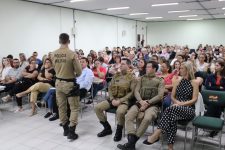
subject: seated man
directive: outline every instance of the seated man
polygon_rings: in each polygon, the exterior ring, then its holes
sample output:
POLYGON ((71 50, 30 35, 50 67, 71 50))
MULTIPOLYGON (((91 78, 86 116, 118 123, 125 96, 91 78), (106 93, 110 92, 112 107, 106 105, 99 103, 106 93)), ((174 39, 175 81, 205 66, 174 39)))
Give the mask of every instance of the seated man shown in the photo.
POLYGON ((94 79, 94 75, 92 71, 92 70, 87 67, 88 63, 88 59, 86 57, 82 57, 80 60, 80 61, 82 68, 82 73, 77 79, 77 84, 81 85, 80 86, 80 100, 85 97, 85 96, 87 92, 88 91, 90 90, 92 83, 94 79))
POLYGON ((121 144, 117 145, 118 148, 124 150, 135 150, 135 145, 138 140, 144 133, 152 120, 156 119, 162 99, 163 99, 164 91, 165 87, 164 86, 164 82, 161 78, 157 77, 156 76, 155 74, 158 69, 158 64, 155 62, 151 61, 147 63, 146 70, 146 75, 142 76, 140 80, 138 82, 134 92, 135 97, 137 100, 136 104, 131 107, 128 112, 126 118, 126 123, 128 135, 128 142, 123 145, 121 144), (136 126, 134 123, 136 119, 139 125, 136 130, 135 127, 136 126))
POLYGON ((120 141, 122 137, 122 130, 124 125, 125 119, 125 115, 128 109, 128 103, 129 99, 131 99, 133 95, 133 91, 135 86, 135 81, 131 73, 128 73, 128 70, 131 64, 130 60, 126 58, 124 58, 123 60, 122 58, 121 67, 120 65, 121 72, 116 73, 112 79, 111 81, 111 85, 109 87, 109 99, 100 103, 96 105, 95 110, 97 116, 104 128, 101 132, 96 135, 99 137, 104 137, 104 136, 112 134, 111 126, 110 125, 107 120, 105 114, 104 116, 104 111, 110 108, 117 108, 116 114, 118 123, 116 132, 114 137, 114 141, 120 141))
MULTIPOLYGON (((15 83, 21 78, 20 73, 21 75, 21 69, 19 67, 19 63, 20 63, 18 59, 16 58, 14 59, 13 60, 13 68, 10 69, 6 76, 4 80, 1 81, 1 83, 3 86, 7 86, 6 87, 4 90, 4 92, 7 92, 13 88, 15 83)), ((11 96, 8 95, 6 96, 1 99, 5 102, 6 102, 11 99, 11 96)))

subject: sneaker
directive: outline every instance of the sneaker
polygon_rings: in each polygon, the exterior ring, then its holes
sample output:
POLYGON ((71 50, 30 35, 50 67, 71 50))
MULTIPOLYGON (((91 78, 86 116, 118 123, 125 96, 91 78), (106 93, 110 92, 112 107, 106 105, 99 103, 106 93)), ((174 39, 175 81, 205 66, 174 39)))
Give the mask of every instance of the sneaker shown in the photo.
POLYGON ((44 116, 44 118, 47 118, 51 116, 53 114, 51 112, 47 112, 44 116))
POLYGON ((7 102, 12 99, 12 97, 8 95, 4 97, 2 97, 2 101, 5 102, 7 102))
POLYGON ((52 117, 48 119, 50 120, 48 121, 53 121, 58 119, 59 118, 58 114, 54 113, 52 117))
POLYGON ((14 113, 21 112, 25 109, 22 108, 19 108, 15 110, 14 113))

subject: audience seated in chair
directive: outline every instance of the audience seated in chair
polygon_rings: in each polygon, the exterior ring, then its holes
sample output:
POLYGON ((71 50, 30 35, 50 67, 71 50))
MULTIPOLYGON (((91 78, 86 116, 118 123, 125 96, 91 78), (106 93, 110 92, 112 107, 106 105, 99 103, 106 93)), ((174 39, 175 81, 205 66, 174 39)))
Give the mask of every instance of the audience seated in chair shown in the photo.
POLYGON ((155 73, 158 69, 158 63, 151 61, 147 63, 146 68, 146 73, 145 75, 141 77, 136 86, 134 92, 135 97, 137 100, 136 104, 131 107, 128 111, 127 115, 126 116, 126 127, 128 134, 127 136, 128 142, 122 145, 122 144, 117 145, 118 148, 124 150, 135 150, 135 146, 140 137, 144 134, 148 127, 151 121, 155 120, 157 117, 160 108, 164 93, 164 82, 161 78, 157 77, 155 73), (134 125, 135 119, 138 124, 138 128, 135 128, 135 123, 134 125))
POLYGON ((109 88, 109 98, 106 100, 100 103, 95 106, 95 112, 101 124, 103 125, 104 129, 96 135, 99 137, 104 137, 104 136, 112 134, 111 126, 110 125, 104 113, 107 109, 113 108, 117 109, 116 112, 116 117, 118 121, 116 132, 114 137, 114 141, 120 141, 122 137, 122 130, 124 126, 125 120, 125 115, 128 109, 129 99, 130 101, 133 96, 133 91, 136 83, 134 78, 131 73, 128 72, 129 67, 131 64, 130 60, 126 58, 123 58, 121 62, 121 67, 120 65, 121 72, 117 72, 112 79, 109 88))
POLYGON ((22 97, 29 93, 31 93, 30 95, 30 99, 32 110, 30 116, 32 116, 36 114, 36 108, 35 104, 37 100, 37 97, 40 92, 43 93, 47 92, 49 88, 53 87, 54 85, 54 80, 55 72, 53 68, 52 69, 52 64, 51 60, 47 58, 44 63, 44 67, 41 71, 38 76, 38 82, 33 85, 28 89, 25 91, 16 94, 17 97, 22 97))
MULTIPOLYGON (((20 78, 21 76, 20 77, 21 73, 21 69, 19 67, 19 60, 16 58, 14 58, 13 61, 13 68, 10 69, 6 75, 4 80, 1 81, 1 85, 4 86, 5 86, 5 87, 4 91, 0 91, 3 92, 7 92, 13 88, 15 84, 20 78)), ((6 102, 12 97, 8 96, 5 96, 7 97, 3 97, 2 99, 5 103, 6 102)))
MULTIPOLYGON (((221 61, 217 61, 215 67, 215 74, 212 74, 207 77, 205 84, 205 88, 208 90, 225 91, 225 63, 221 61)), ((220 106, 216 105, 212 102, 207 108, 207 113, 206 111, 205 116, 220 118, 225 106, 220 106)), ((212 137, 214 136, 218 133, 214 131, 210 133, 211 138, 212 137)))
MULTIPOLYGON (((10 98, 18 93, 19 93, 26 90, 34 84, 35 84, 37 80, 38 72, 36 68, 36 64, 35 60, 30 59, 29 65, 22 71, 22 76, 21 80, 17 81, 14 87, 8 92, 10 94, 6 96, 8 100, 9 98, 10 100, 10 98)), ((16 103, 17 101, 18 109, 14 112, 21 111, 23 110, 22 105, 22 97, 15 96, 17 97, 15 97, 16 99, 16 103)))
MULTIPOLYGON (((100 57, 99 59, 95 60, 94 64, 95 64, 94 68, 92 70, 94 74, 94 77, 96 78, 94 78, 92 90, 93 90, 93 97, 90 97, 90 99, 96 98, 94 97, 97 95, 98 91, 99 91, 104 88, 105 82, 106 72, 107 72, 106 68, 103 67, 101 63, 102 60, 100 59, 104 59, 100 57)), ((89 100, 87 103, 88 104, 90 104, 94 101, 89 100)))

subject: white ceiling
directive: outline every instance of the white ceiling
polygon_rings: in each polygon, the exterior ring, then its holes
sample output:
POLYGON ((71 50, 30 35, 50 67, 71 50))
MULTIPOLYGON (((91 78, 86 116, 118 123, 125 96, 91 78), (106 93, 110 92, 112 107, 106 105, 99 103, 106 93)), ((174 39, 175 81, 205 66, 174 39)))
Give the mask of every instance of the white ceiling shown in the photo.
POLYGON ((225 9, 223 10, 221 9, 225 7, 225 1, 211 0, 90 0, 72 3, 68 0, 25 0, 29 1, 59 6, 70 8, 92 12, 109 15, 138 20, 145 21, 164 21, 181 20, 185 20, 188 18, 179 18, 179 16, 190 15, 199 15, 196 17, 190 17, 193 18, 214 19, 225 18, 225 9), (170 6, 152 7, 152 4, 174 3, 176 2, 180 3, 178 5, 170 6), (119 7, 127 7, 127 5, 131 9, 109 11, 105 9, 108 8, 119 7), (180 10, 190 10, 189 12, 177 13, 168 13, 168 11, 177 11, 180 10), (135 13, 143 13, 141 12, 148 13, 147 15, 131 16, 128 14, 135 13), (150 20, 146 20, 145 17, 163 17, 162 19, 150 20))

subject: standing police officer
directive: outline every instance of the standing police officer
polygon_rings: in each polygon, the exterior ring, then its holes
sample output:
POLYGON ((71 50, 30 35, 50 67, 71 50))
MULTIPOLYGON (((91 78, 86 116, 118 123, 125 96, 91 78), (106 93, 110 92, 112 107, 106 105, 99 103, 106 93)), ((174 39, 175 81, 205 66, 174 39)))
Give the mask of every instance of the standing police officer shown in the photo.
POLYGON ((147 63, 146 70, 146 75, 143 76, 138 82, 136 88, 135 86, 134 94, 137 101, 136 105, 133 105, 129 110, 126 117, 126 123, 128 135, 128 142, 123 145, 119 144, 117 147, 120 149, 125 150, 135 150, 135 145, 138 140, 144 133, 148 127, 151 121, 155 119, 157 117, 157 113, 159 110, 159 103, 160 105, 163 98, 165 86, 164 88, 164 81, 160 78, 155 76, 155 74, 158 69, 158 64, 155 62, 151 61, 147 63), (135 130, 135 125, 134 123, 136 119, 139 125, 135 130))
POLYGON ((121 62, 121 68, 120 66, 121 71, 115 74, 111 81, 111 85, 109 87, 109 99, 100 103, 96 105, 95 110, 97 116, 104 128, 101 132, 96 135, 99 137, 104 137, 104 136, 112 134, 111 126, 110 125, 107 120, 105 114, 104 116, 104 111, 110 108, 116 108, 116 117, 118 121, 117 129, 114 137, 114 141, 120 141, 122 137, 122 131, 125 121, 125 114, 127 113, 129 100, 133 97, 133 92, 135 85, 135 79, 134 79, 132 74, 128 72, 129 66, 131 65, 131 61, 127 58, 123 58, 121 62))
POLYGON ((76 126, 78 122, 79 102, 79 96, 72 96, 68 97, 67 95, 73 90, 76 85, 74 82, 75 77, 77 77, 81 75, 82 70, 77 56, 74 52, 70 50, 68 46, 70 42, 69 37, 69 35, 65 33, 61 33, 59 37, 59 42, 61 45, 59 49, 53 52, 52 59, 52 60, 56 74, 56 96, 59 112, 59 117, 61 122, 63 126, 64 131, 63 135, 68 137, 66 138, 73 140, 74 140, 78 138, 78 136, 75 132, 76 126), (70 114, 71 114, 69 119, 68 121, 67 112, 67 99, 69 104, 71 112, 70 114))

